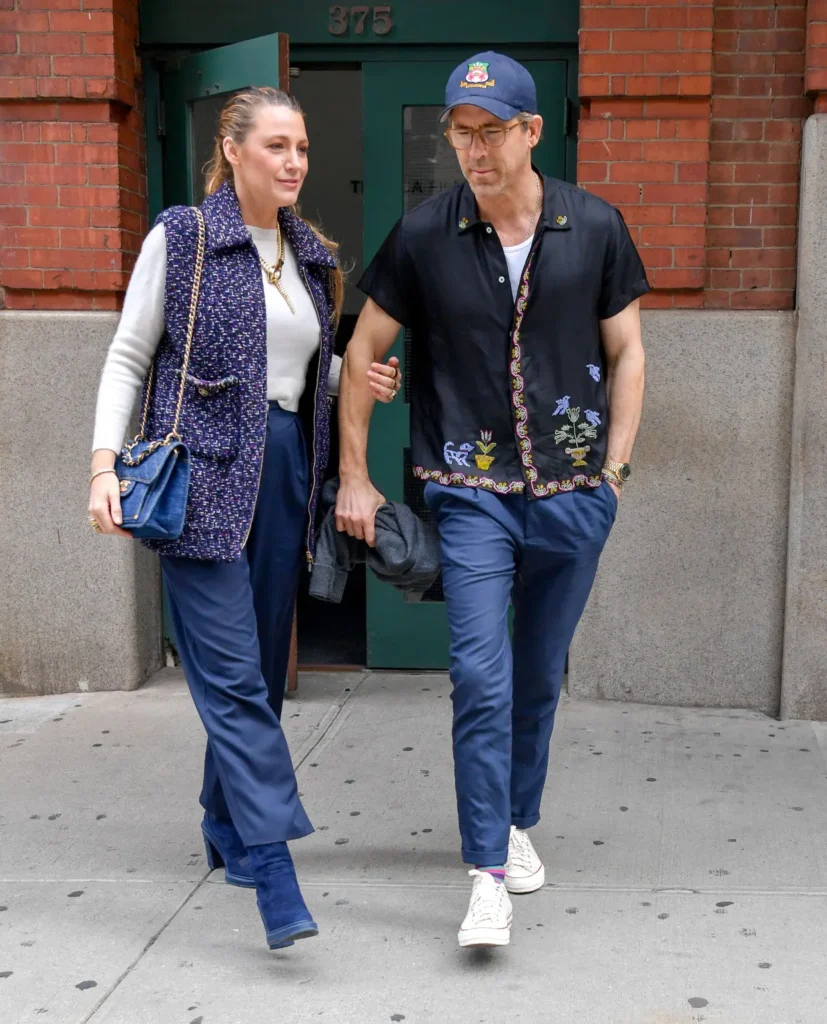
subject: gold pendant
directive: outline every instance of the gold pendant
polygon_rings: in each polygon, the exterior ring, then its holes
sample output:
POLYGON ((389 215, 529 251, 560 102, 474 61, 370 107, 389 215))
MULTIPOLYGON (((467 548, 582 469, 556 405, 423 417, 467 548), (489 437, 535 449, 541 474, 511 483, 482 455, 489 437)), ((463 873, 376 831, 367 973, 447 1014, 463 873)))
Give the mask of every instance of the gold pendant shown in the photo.
POLYGON ((284 289, 279 280, 273 280, 273 284, 282 296, 287 304, 292 314, 295 315, 296 311, 294 306, 289 296, 284 289))
POLYGON ((281 274, 281 265, 274 266, 266 262, 263 258, 259 257, 261 266, 269 283, 275 287, 284 299, 293 315, 297 312, 289 296, 284 289, 280 282, 281 274))

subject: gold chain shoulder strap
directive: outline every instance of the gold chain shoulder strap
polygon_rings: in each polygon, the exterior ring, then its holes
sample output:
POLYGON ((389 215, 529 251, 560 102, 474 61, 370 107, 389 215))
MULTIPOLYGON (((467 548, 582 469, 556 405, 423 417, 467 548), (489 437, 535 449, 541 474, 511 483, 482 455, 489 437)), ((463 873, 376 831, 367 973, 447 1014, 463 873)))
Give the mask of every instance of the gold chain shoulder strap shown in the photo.
POLYGON ((197 242, 188 322, 180 384, 174 422, 171 430, 164 439, 153 441, 147 450, 134 460, 131 456, 132 449, 141 442, 146 440, 145 436, 155 372, 155 358, 149 369, 139 432, 133 440, 125 446, 124 461, 129 465, 136 465, 159 448, 181 439, 179 432, 180 420, 183 405, 188 369, 190 361, 203 267, 206 241, 206 227, 202 211, 198 207, 193 207, 197 222, 197 242))

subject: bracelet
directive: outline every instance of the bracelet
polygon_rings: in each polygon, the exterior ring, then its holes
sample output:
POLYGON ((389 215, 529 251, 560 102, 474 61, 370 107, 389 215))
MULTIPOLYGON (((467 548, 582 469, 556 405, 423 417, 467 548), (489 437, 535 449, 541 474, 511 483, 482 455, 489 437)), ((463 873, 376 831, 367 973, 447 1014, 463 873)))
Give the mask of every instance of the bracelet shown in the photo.
POLYGON ((602 477, 622 490, 623 485, 623 481, 612 471, 604 468, 601 473, 602 477))
POLYGON ((110 473, 114 473, 117 477, 117 471, 113 468, 104 468, 106 469, 101 469, 93 473, 90 477, 89 483, 91 484, 94 479, 99 476, 105 474, 110 473))

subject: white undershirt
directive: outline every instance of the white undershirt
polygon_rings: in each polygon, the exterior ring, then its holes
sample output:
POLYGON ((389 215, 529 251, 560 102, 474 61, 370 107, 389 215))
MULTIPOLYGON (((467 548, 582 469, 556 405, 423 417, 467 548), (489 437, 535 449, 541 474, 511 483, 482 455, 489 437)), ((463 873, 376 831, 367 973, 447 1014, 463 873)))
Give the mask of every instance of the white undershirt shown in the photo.
MULTIPOLYGON (((93 444, 93 449, 120 450, 143 381, 164 331, 164 302, 167 261, 165 228, 159 224, 147 236, 135 265, 125 297, 122 315, 104 365, 98 395, 93 444)), ((287 410, 296 412, 305 387, 308 366, 319 345, 320 329, 315 307, 300 274, 292 248, 285 239, 285 261, 281 281, 296 310, 293 315, 279 291, 263 277, 267 324, 267 396, 287 410)), ((273 265, 277 258, 277 231, 248 227, 261 256, 273 265)), ((334 355, 328 382, 330 394, 337 394, 341 359, 334 355)))
POLYGON ((519 285, 528 255, 534 239, 533 235, 520 244, 503 248, 506 259, 513 298, 516 302, 519 285))

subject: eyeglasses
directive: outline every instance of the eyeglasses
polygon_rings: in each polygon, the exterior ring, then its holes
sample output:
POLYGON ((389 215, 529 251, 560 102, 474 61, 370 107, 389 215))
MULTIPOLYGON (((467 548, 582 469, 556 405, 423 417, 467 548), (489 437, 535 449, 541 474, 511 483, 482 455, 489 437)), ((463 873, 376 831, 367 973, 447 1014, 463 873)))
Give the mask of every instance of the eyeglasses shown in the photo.
POLYGON ((479 136, 480 140, 486 147, 497 148, 502 147, 506 140, 507 133, 524 123, 519 121, 507 127, 495 126, 490 125, 479 128, 449 128, 443 134, 454 149, 461 150, 470 149, 473 144, 474 137, 479 136))

